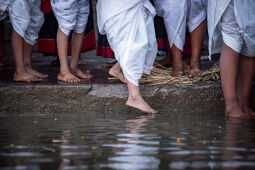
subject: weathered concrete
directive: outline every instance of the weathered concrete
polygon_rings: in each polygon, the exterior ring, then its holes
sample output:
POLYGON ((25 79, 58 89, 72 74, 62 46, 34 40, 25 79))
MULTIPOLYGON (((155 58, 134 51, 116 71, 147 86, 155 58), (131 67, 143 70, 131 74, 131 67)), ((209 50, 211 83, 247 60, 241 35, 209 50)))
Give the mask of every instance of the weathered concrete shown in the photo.
MULTIPOLYGON (((111 110, 118 109, 126 109, 125 102, 128 96, 126 85, 122 84, 95 84, 91 85, 85 84, 83 85, 17 85, 2 87, 0 87, 0 112, 26 112, 30 111, 35 112, 40 112, 74 110, 96 110, 107 109, 111 110)), ((223 100, 220 84, 200 84, 192 86, 176 85, 169 85, 162 87, 145 85, 141 86, 143 96, 152 106, 159 110, 180 109, 206 109, 223 108, 223 100)))
MULTIPOLYGON (((108 80, 109 76, 105 64, 110 59, 104 59, 95 56, 94 52, 82 55, 87 64, 81 67, 82 70, 89 70, 95 77, 90 81, 83 81, 78 84, 70 84, 58 82, 56 78, 59 68, 50 64, 55 58, 37 55, 33 57, 33 67, 42 72, 49 74, 49 78, 39 83, 28 84, 24 83, 16 83, 12 81, 12 75, 15 70, 11 67, 3 68, 0 72, 0 113, 22 113, 26 112, 43 113, 61 112, 77 110, 81 111, 90 110, 118 110, 129 109, 124 105, 128 95, 126 85, 117 80, 108 80)), ((146 101, 159 111, 187 110, 219 110, 224 109, 224 102, 220 83, 203 83, 205 84, 187 85, 178 85, 150 86, 145 84, 141 85, 141 91, 146 101)), ((207 62, 202 64, 205 66, 210 66, 214 64, 214 62, 207 62)), ((253 100, 252 104, 254 107, 255 91, 252 92, 253 100)))
MULTIPOLYGON (((109 110, 116 110, 129 109, 124 105, 127 98, 127 87, 123 84, 95 84, 91 85, 86 84, 82 85, 25 85, 23 86, 19 85, 0 87, 0 113, 8 112, 12 113, 35 112, 45 113, 50 112, 61 112, 73 110, 100 110, 104 109, 109 110)), ((166 111, 179 109, 186 110, 205 110, 224 109, 224 103, 220 84, 216 83, 211 83, 209 84, 199 84, 191 86, 177 85, 166 85, 162 87, 143 85, 141 87, 143 95, 148 102, 159 111, 166 111)), ((254 107, 254 97, 252 103, 254 107)), ((254 90, 252 94, 255 94, 254 90)))

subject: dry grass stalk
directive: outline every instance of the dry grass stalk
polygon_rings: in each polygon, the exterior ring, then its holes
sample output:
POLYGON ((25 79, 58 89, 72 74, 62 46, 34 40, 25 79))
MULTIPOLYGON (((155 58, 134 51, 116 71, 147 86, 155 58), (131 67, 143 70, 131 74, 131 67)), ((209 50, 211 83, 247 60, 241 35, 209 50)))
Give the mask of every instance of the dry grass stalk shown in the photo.
POLYGON ((201 82, 205 82, 212 81, 216 82, 220 81, 220 69, 218 64, 216 64, 211 68, 207 70, 203 71, 202 75, 197 77, 191 78, 190 78, 187 76, 188 70, 187 68, 184 72, 184 76, 180 77, 173 77, 171 76, 172 70, 164 67, 157 63, 155 63, 154 66, 153 71, 152 69, 151 75, 144 75, 140 81, 142 83, 147 83, 151 85, 156 85, 175 84, 192 84, 201 82))

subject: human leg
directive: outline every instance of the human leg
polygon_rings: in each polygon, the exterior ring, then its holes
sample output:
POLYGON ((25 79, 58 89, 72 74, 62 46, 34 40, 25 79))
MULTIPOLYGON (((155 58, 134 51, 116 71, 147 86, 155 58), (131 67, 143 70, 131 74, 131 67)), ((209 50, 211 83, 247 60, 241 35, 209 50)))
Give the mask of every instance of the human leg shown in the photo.
POLYGON ((239 102, 243 111, 252 115, 255 116, 255 114, 250 107, 250 96, 254 79, 255 73, 255 58, 250 57, 241 55, 240 58, 239 68, 238 85, 238 96, 239 102))
POLYGON ((191 33, 191 55, 190 66, 190 70, 188 74, 189 77, 194 77, 198 76, 202 74, 200 60, 201 53, 203 42, 204 36, 206 32, 207 21, 205 20, 192 32, 191 33))

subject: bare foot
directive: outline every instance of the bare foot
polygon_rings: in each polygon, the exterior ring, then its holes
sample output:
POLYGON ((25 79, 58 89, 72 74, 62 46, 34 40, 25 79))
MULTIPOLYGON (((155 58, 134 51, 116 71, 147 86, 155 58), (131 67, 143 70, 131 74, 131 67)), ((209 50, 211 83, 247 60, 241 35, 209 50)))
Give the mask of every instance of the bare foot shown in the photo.
POLYGON ((152 114, 158 113, 155 110, 149 106, 140 95, 136 97, 131 97, 130 95, 126 103, 127 106, 137 109, 145 113, 152 114))
POLYGON ((43 74, 38 72, 31 67, 30 66, 26 66, 25 68, 26 72, 33 76, 40 78, 46 78, 49 76, 47 74, 43 74))
POLYGON ((81 80, 69 72, 65 73, 62 73, 60 72, 57 77, 58 80, 63 81, 69 83, 76 83, 81 81, 81 80))
POLYGON ((109 71, 109 74, 114 77, 115 77, 121 81, 121 82, 126 83, 127 83, 127 82, 122 72, 118 66, 115 66, 119 64, 117 62, 109 71))
POLYGON ((184 73, 182 72, 184 71, 173 71, 171 75, 173 77, 182 77, 184 73))
POLYGON ((241 107, 239 106, 233 106, 235 107, 227 108, 225 114, 227 117, 236 118, 251 119, 255 118, 252 114, 251 116, 251 113, 246 112, 242 111, 241 107))
POLYGON ((251 116, 255 118, 255 113, 252 109, 247 106, 242 109, 242 110, 247 113, 251 116))
POLYGON ((71 73, 78 77, 82 79, 90 79, 94 77, 90 74, 85 74, 84 72, 77 68, 78 69, 71 69, 71 73))
POLYGON ((183 72, 183 65, 182 60, 178 61, 175 61, 173 64, 173 71, 171 75, 171 76, 176 77, 182 77, 184 73, 183 72))
POLYGON ((189 72, 188 73, 188 77, 191 78, 195 77, 203 75, 202 74, 202 70, 201 72, 200 66, 191 66, 189 72))
POLYGON ((29 74, 25 72, 19 73, 15 72, 13 79, 14 81, 21 82, 25 82, 29 83, 33 82, 42 81, 42 79, 29 74))

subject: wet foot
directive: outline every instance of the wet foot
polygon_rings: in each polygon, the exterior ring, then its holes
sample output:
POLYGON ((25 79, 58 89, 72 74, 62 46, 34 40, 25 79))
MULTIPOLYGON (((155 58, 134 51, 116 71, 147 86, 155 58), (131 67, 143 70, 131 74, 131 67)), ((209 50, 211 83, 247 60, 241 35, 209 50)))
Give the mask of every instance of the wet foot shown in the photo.
POLYGON ((30 83, 35 82, 42 81, 42 79, 29 74, 25 72, 19 73, 15 72, 13 79, 14 81, 21 82, 25 82, 30 83))
POLYGON ((126 79, 125 79, 124 75, 120 69, 116 68, 116 65, 115 67, 116 63, 109 71, 109 74, 114 77, 120 80, 121 82, 126 83, 127 83, 126 79))
POLYGON ((62 73, 60 72, 57 77, 58 80, 69 83, 77 83, 81 81, 80 79, 69 72, 65 73, 62 73))
POLYGON ((90 74, 86 74, 82 71, 79 69, 71 69, 71 73, 78 77, 82 79, 90 79, 94 77, 90 74))
POLYGON ((140 95, 136 97, 131 97, 130 95, 126 103, 126 105, 129 107, 131 107, 141 111, 145 113, 152 114, 158 113, 155 110, 149 106, 140 95))
POLYGON ((203 75, 202 74, 202 72, 199 65, 195 65, 197 66, 190 66, 190 69, 188 73, 188 77, 191 78, 199 76, 203 75))
POLYGON ((46 78, 49 76, 47 74, 43 74, 36 71, 37 70, 32 69, 32 67, 26 67, 25 69, 27 73, 28 73, 33 76, 40 78, 46 78))
POLYGON ((248 107, 244 107, 242 110, 244 111, 242 112, 245 112, 249 114, 250 116, 255 118, 255 113, 252 109, 248 107))
POLYGON ((255 118, 254 115, 251 115, 253 114, 242 110, 240 106, 235 106, 233 107, 227 108, 225 114, 227 117, 234 118, 238 118, 249 119, 253 119, 255 118))

